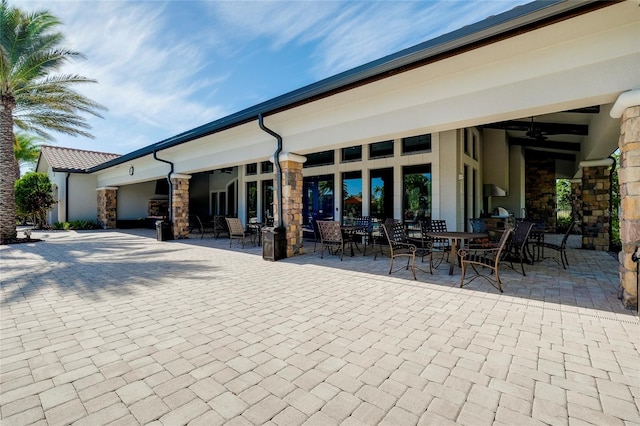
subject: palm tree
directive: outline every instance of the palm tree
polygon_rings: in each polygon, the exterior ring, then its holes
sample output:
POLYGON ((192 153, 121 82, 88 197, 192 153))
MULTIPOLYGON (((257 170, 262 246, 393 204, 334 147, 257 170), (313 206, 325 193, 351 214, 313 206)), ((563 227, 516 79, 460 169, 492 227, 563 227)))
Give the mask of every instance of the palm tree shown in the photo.
POLYGON ((19 179, 20 175, 20 168, 25 165, 34 165, 38 159, 40 151, 40 144, 41 138, 37 136, 28 134, 21 131, 16 131, 14 141, 14 151, 16 171, 16 178, 19 179))
POLYGON ((63 34, 55 30, 62 23, 47 11, 38 11, 28 14, 14 7, 9 7, 6 0, 0 0, 0 213, 0 244, 5 244, 16 237, 16 216, 14 188, 16 177, 14 150, 14 127, 31 132, 45 139, 53 139, 48 132, 55 131, 71 135, 93 136, 87 131, 90 127, 86 121, 79 113, 87 113, 100 117, 99 111, 106 108, 70 89, 76 84, 96 82, 78 75, 64 74, 52 74, 73 59, 83 58, 83 54, 61 47, 63 34))

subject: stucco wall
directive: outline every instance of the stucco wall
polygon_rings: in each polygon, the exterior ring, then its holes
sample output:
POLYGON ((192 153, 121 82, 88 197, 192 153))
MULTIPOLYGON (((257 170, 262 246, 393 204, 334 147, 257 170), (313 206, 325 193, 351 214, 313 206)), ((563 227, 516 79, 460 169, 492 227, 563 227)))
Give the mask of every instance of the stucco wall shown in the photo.
MULTIPOLYGON (((117 193, 117 220, 133 220, 147 217, 147 200, 160 197, 155 195, 156 181, 151 181, 119 187, 117 193)), ((167 198, 166 196, 161 198, 167 198)))
POLYGON ((68 205, 69 208, 67 216, 67 221, 84 220, 96 221, 97 217, 97 199, 96 188, 97 184, 96 177, 92 175, 78 174, 71 174, 68 180, 68 196, 69 200, 68 205))

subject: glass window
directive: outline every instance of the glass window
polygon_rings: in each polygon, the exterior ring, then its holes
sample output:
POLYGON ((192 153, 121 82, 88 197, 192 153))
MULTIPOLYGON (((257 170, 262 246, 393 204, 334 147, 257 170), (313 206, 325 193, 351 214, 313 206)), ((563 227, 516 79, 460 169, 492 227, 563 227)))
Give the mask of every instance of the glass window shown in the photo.
POLYGON ((360 145, 361 146, 356 146, 342 149, 342 156, 341 161, 344 162, 358 161, 362 159, 362 146, 360 145))
POLYGON ((410 221, 430 219, 431 215, 431 164, 414 166, 407 166, 403 167, 403 201, 404 221, 410 221))
POLYGON ((405 138, 402 139, 402 153, 404 154, 420 152, 426 152, 431 151, 431 134, 422 135, 405 138))
POLYGON ((261 163, 261 173, 265 174, 266 173, 273 173, 274 168, 274 164, 270 161, 264 161, 262 162, 261 163))
POLYGON ((246 174, 247 176, 252 175, 256 175, 257 173, 257 163, 246 164, 246 174))
POLYGON ((321 152, 309 154, 306 155, 307 160, 303 166, 305 168, 317 166, 327 165, 331 165, 335 163, 335 159, 334 150, 330 150, 321 152))
POLYGON ((389 218, 393 218, 393 168, 370 170, 370 182, 371 194, 370 215, 375 218, 382 220, 389 218))
POLYGON ((380 142, 369 145, 370 149, 370 154, 369 158, 373 159, 378 158, 389 157, 394 155, 394 140, 380 142))
POLYGON ((342 211, 343 216, 342 221, 343 224, 352 224, 354 218, 362 217, 362 171, 355 171, 353 172, 346 172, 342 174, 342 198, 343 202, 342 211))
POLYGON ((264 219, 263 222, 267 222, 266 218, 272 218, 274 214, 273 207, 274 195, 274 191, 273 180, 263 180, 262 183, 262 210, 264 219))
POLYGON ((257 182, 247 182, 246 187, 246 191, 247 191, 246 195, 247 199, 246 203, 247 209, 247 221, 252 218, 257 216, 257 209, 258 205, 257 196, 257 182))

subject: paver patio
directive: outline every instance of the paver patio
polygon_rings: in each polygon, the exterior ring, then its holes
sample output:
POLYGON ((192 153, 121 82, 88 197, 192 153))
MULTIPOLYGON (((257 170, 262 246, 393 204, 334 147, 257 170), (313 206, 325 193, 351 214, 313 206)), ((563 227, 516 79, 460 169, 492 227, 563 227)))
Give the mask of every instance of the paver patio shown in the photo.
POLYGON ((640 424, 640 325, 637 312, 625 310, 617 298, 618 266, 615 258, 606 253, 570 249, 568 271, 549 261, 527 267, 527 277, 508 270, 503 273, 505 294, 479 281, 472 287, 459 288, 459 270, 451 277, 443 266, 431 274, 419 272, 415 282, 409 270, 388 276, 388 259, 358 256, 339 258, 311 253, 273 263, 262 260, 260 248, 228 248, 228 240, 207 238, 157 243, 153 231, 33 232, 45 242, 0 247, 1 286, 0 421, 1 425, 132 425, 139 424, 322 425, 442 425, 640 424))

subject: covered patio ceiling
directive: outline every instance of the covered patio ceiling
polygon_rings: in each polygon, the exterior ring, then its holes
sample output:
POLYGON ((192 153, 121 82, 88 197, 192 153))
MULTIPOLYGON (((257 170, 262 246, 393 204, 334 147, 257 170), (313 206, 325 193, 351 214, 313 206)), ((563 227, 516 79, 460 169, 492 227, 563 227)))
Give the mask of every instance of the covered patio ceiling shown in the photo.
POLYGON ((505 130, 510 145, 520 145, 526 150, 543 152, 551 158, 573 162, 603 158, 608 156, 616 149, 619 136, 619 121, 609 117, 610 105, 595 105, 582 108, 538 115, 487 124, 478 127, 485 129, 492 129, 505 130))

